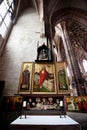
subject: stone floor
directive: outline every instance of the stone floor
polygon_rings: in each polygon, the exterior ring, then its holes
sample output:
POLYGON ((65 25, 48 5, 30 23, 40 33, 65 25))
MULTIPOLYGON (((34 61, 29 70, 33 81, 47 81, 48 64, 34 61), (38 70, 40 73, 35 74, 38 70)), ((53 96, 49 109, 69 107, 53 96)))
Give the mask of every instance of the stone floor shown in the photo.
POLYGON ((81 130, 87 130, 87 113, 78 113, 74 112, 76 113, 72 112, 67 112, 67 115, 71 117, 73 119, 79 123, 80 123, 81 127, 81 130))

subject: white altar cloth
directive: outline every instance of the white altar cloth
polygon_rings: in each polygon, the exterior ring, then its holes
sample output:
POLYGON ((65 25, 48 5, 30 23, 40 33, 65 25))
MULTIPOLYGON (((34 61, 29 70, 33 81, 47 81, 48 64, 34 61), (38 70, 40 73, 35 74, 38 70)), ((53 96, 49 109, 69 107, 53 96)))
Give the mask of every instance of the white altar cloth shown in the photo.
POLYGON ((19 117, 10 124, 10 130, 55 130, 53 129, 58 130, 80 130, 80 124, 68 116, 66 114, 66 119, 63 115, 60 119, 60 116, 58 115, 27 115, 25 119, 25 116, 22 116, 21 120, 20 117, 19 117))
POLYGON ((55 115, 51 116, 53 115, 49 116, 45 116, 47 115, 41 116, 43 115, 39 116, 32 116, 34 115, 30 116, 28 116, 30 115, 26 116, 26 120, 24 116, 22 116, 21 120, 20 117, 19 117, 11 123, 11 125, 15 124, 16 125, 28 125, 26 124, 30 125, 28 124, 33 125, 71 125, 71 124, 73 125, 80 124, 78 123, 74 120, 68 116, 66 114, 66 119, 63 115, 60 119, 60 116, 53 116, 55 115))

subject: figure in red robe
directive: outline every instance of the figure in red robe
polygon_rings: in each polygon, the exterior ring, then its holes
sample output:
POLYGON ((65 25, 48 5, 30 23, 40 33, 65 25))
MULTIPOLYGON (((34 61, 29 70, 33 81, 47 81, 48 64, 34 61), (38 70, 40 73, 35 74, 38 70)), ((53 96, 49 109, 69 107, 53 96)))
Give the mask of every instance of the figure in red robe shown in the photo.
POLYGON ((79 99, 78 103, 78 107, 81 112, 83 112, 83 103, 81 99, 79 99))
POLYGON ((44 81, 48 79, 48 73, 45 66, 43 66, 39 74, 40 74, 40 88, 41 88, 44 81))

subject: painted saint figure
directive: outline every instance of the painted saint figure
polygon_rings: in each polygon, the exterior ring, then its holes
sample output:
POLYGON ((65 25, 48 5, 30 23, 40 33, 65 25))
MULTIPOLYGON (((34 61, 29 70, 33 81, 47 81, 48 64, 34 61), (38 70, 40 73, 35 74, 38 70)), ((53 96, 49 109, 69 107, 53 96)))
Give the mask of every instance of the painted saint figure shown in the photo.
POLYGON ((22 73, 21 86, 21 90, 29 90, 30 82, 30 77, 29 66, 27 64, 23 72, 22 73))
POLYGON ((44 81, 47 80, 48 76, 48 73, 45 66, 43 66, 39 74, 40 74, 40 88, 41 88, 44 81))
MULTIPOLYGON (((33 90, 35 92, 54 92, 55 91, 54 86, 54 74, 50 71, 49 72, 48 70, 48 66, 44 65, 42 65, 40 69, 41 70, 36 71, 34 74, 33 90)), ((49 70, 52 70, 51 69, 50 67, 49 70)))
POLYGON ((48 60, 48 56, 46 50, 44 49, 42 50, 41 51, 39 55, 39 60, 48 60))
POLYGON ((59 86, 60 90, 68 90, 68 86, 66 80, 66 75, 65 71, 63 67, 62 66, 58 72, 58 76, 59 86))

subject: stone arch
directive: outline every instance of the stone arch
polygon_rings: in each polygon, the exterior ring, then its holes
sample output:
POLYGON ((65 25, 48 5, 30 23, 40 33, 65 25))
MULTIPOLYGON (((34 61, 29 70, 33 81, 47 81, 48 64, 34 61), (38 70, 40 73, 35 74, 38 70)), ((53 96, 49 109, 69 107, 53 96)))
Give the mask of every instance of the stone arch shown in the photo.
POLYGON ((77 22, 85 27, 86 26, 87 28, 87 15, 86 14, 87 12, 80 9, 72 8, 66 8, 68 9, 63 9, 56 11, 54 15, 52 16, 51 21, 52 25, 55 26, 57 24, 63 22, 61 21, 73 20, 77 22))

